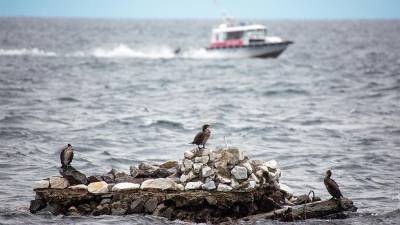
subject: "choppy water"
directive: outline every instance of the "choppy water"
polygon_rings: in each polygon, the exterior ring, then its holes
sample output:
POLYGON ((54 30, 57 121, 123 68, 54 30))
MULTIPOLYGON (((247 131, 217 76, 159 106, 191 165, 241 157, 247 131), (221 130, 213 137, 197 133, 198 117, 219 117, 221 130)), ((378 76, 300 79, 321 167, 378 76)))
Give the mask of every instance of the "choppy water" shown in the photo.
MULTIPOLYGON (((101 20, 9 18, 0 19, 0 223, 13 224, 123 224, 161 224, 176 223, 152 217, 136 216, 116 217, 110 216, 80 218, 30 215, 26 210, 33 196, 31 181, 57 174, 59 147, 71 142, 76 148, 74 166, 87 174, 102 173, 113 167, 127 170, 129 166, 143 160, 161 161, 180 158, 195 134, 203 123, 210 123, 213 127, 209 145, 214 147, 224 145, 223 137, 227 136, 229 143, 246 151, 251 158, 267 160, 277 158, 283 171, 282 180, 299 194, 314 190, 319 197, 329 197, 322 183, 325 169, 331 169, 344 194, 354 200, 360 211, 344 220, 310 220, 304 224, 399 224, 400 218, 400 21, 264 21, 270 28, 271 33, 295 41, 279 59, 216 59, 209 56, 200 48, 208 44, 210 28, 218 21, 169 21, 101 20), (185 52, 179 57, 174 57, 173 50, 179 46, 185 52)), ((260 224, 277 224, 261 220, 260 224)))

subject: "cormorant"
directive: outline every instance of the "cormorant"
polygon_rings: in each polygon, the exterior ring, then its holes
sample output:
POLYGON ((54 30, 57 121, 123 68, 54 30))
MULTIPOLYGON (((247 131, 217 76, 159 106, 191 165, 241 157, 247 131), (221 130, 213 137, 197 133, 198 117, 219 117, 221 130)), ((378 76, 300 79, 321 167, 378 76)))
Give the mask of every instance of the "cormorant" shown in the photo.
POLYGON ((333 198, 339 199, 343 196, 340 190, 338 185, 334 180, 330 178, 332 174, 330 170, 327 170, 326 173, 326 175, 324 179, 324 183, 328 192, 333 196, 333 198))
POLYGON ((62 149, 60 156, 61 164, 62 164, 62 168, 68 167, 72 161, 74 155, 72 146, 69 143, 67 146, 62 149))
POLYGON ((205 149, 205 145, 207 141, 210 136, 211 131, 208 128, 211 126, 207 124, 206 124, 202 126, 202 131, 197 134, 194 139, 192 143, 190 144, 195 144, 199 147, 201 144, 205 149))

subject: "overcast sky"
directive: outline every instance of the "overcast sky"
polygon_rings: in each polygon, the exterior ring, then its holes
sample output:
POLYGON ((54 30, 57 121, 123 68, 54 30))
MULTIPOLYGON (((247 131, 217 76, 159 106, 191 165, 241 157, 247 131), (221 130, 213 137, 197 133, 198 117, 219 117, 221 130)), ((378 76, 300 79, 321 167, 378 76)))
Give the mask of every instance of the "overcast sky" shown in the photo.
POLYGON ((390 19, 400 19, 400 0, 0 0, 0 16, 29 16, 52 17, 83 17, 106 18, 193 18, 197 19, 220 18, 224 12, 232 17, 239 18, 280 19, 373 19, 377 18, 390 19))

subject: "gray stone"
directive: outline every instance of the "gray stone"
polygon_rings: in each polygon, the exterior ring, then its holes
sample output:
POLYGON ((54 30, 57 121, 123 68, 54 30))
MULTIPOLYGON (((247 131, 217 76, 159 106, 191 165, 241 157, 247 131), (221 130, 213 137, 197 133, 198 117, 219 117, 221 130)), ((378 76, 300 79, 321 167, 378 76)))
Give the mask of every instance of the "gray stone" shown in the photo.
POLYGON ((72 166, 69 166, 65 167, 61 167, 59 170, 60 173, 64 178, 68 180, 69 184, 73 185, 80 184, 88 184, 88 180, 85 174, 82 173, 77 170, 73 167, 72 166))
POLYGON ((76 190, 87 190, 88 188, 89 187, 83 184, 78 184, 80 185, 76 185, 68 187, 69 189, 76 190))
POLYGON ((163 178, 159 178, 157 179, 150 179, 145 181, 141 184, 140 189, 146 190, 149 189, 168 190, 179 190, 180 188, 177 184, 173 179, 163 178))
POLYGON ((235 178, 239 180, 243 180, 248 178, 247 171, 248 170, 244 167, 240 166, 235 166, 231 171, 231 173, 235 178))
POLYGON ((36 200, 31 200, 29 210, 31 213, 35 213, 46 207, 46 202, 44 200, 40 199, 34 199, 36 200))
POLYGON ((218 184, 217 190, 223 192, 228 192, 232 190, 232 187, 228 185, 220 183, 221 184, 218 184))
POLYGON ((137 199, 131 203, 130 208, 130 212, 133 213, 143 213, 144 211, 144 206, 146 202, 147 201, 143 198, 139 198, 137 199))
POLYGON ((194 163, 193 165, 193 169, 194 173, 199 173, 203 165, 202 163, 194 163))
POLYGON ((253 173, 250 175, 250 179, 255 181, 256 183, 260 183, 260 181, 258 177, 253 173))
POLYGON ((200 156, 202 157, 197 157, 194 159, 195 163, 198 163, 207 164, 209 160, 209 156, 200 156))
POLYGON ((229 184, 231 183, 231 179, 228 178, 222 175, 218 174, 217 173, 216 180, 217 182, 225 184, 229 184))
POLYGON ((112 191, 117 192, 129 190, 133 190, 138 189, 140 188, 140 184, 128 183, 119 183, 115 185, 112 189, 112 191))
POLYGON ((193 163, 192 161, 188 159, 184 159, 183 161, 184 169, 185 172, 190 171, 192 169, 193 163))
POLYGON ((268 176, 271 181, 276 181, 280 178, 281 174, 281 173, 280 169, 276 169, 275 172, 269 172, 268 176))
POLYGON ((201 189, 201 188, 203 184, 201 181, 196 181, 198 182, 188 182, 185 187, 185 190, 194 190, 201 189))
POLYGON ((102 181, 101 182, 97 182, 91 183, 88 185, 88 191, 93 194, 99 194, 108 193, 108 184, 106 182, 102 181))
POLYGON ((187 174, 182 174, 180 178, 180 182, 185 183, 192 180, 197 177, 193 172, 194 171, 191 171, 187 174))
POLYGON ((158 167, 151 164, 147 162, 143 162, 139 164, 139 169, 145 171, 154 171, 154 170, 158 169, 158 167))
POLYGON ((231 179, 231 181, 230 186, 234 189, 239 189, 240 187, 239 181, 238 183, 235 179, 231 179))
POLYGON ((252 180, 250 180, 248 185, 248 189, 254 189, 256 186, 256 181, 252 180))
POLYGON ((34 181, 32 185, 33 190, 40 189, 49 188, 50 182, 49 184, 49 180, 40 180, 38 181, 34 181))
POLYGON ((151 199, 147 200, 144 206, 145 212, 150 213, 152 213, 156 208, 158 204, 158 199, 156 198, 149 198, 151 199))
POLYGON ((138 169, 136 166, 130 166, 130 174, 133 178, 137 177, 140 173, 139 167, 138 169))
POLYGON ((185 158, 190 160, 194 158, 195 157, 195 153, 192 151, 186 151, 184 154, 184 156, 185 158))
POLYGON ((111 214, 114 215, 125 215, 127 211, 128 208, 126 203, 118 201, 111 204, 111 214))
POLYGON ((206 166, 202 168, 202 172, 201 174, 203 178, 208 177, 214 174, 214 172, 210 167, 206 166))
POLYGON ((174 161, 170 160, 171 161, 167 161, 159 165, 160 168, 167 169, 177 168, 178 164, 178 161, 174 161))
POLYGON ((216 187, 215 182, 211 180, 212 181, 209 181, 205 183, 202 185, 202 189, 207 190, 212 190, 216 189, 216 187))
POLYGON ((249 175, 253 173, 253 169, 250 163, 248 162, 243 162, 245 163, 240 164, 247 169, 248 176, 249 175))
POLYGON ((52 176, 51 176, 49 181, 50 185, 51 188, 56 189, 63 189, 68 187, 69 185, 69 184, 68 180, 62 177, 52 176))

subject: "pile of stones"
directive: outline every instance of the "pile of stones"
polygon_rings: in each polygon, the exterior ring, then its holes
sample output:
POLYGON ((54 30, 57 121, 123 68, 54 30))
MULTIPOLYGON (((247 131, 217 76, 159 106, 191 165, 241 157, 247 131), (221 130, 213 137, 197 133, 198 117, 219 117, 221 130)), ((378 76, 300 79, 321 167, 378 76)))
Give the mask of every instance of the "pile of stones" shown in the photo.
POLYGON ((276 161, 272 160, 267 162, 260 160, 250 160, 243 152, 238 149, 221 149, 213 151, 205 148, 203 149, 194 149, 184 153, 184 157, 178 171, 181 173, 179 181, 183 185, 185 190, 191 190, 202 189, 210 191, 214 190, 219 191, 228 192, 234 190, 251 190, 266 185, 273 185, 279 188, 279 177, 281 176, 281 172, 276 161))
POLYGON ((204 148, 200 149, 195 148, 184 153, 184 159, 179 163, 176 161, 168 161, 159 165, 143 162, 136 166, 131 166, 129 174, 125 172, 113 170, 103 175, 89 176, 86 183, 82 184, 78 184, 67 177, 53 176, 47 179, 34 182, 33 189, 50 188, 61 189, 65 188, 76 189, 86 189, 91 193, 96 194, 117 191, 138 189, 147 190, 153 189, 158 190, 185 191, 197 190, 218 191, 224 192, 252 190, 266 185, 280 188, 279 181, 281 174, 278 164, 275 160, 265 162, 261 160, 250 160, 243 152, 238 149, 226 149, 212 150, 204 148))

